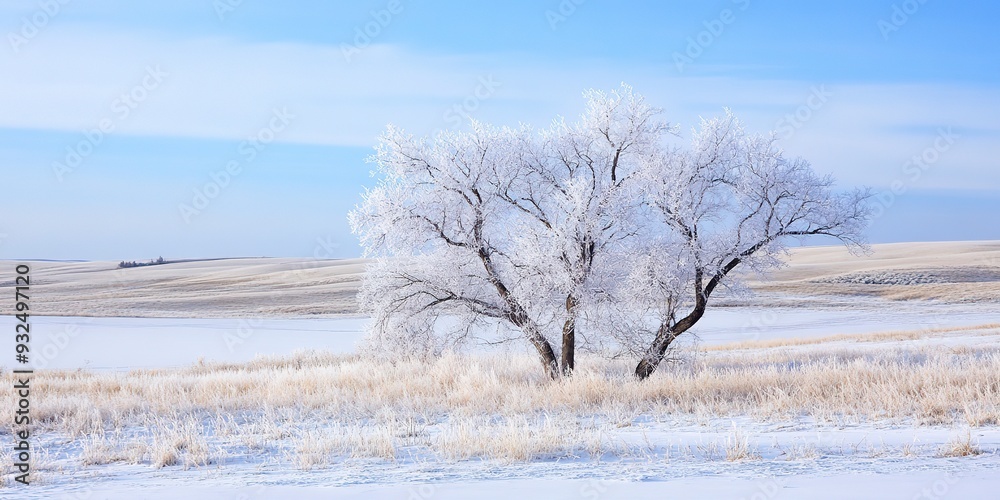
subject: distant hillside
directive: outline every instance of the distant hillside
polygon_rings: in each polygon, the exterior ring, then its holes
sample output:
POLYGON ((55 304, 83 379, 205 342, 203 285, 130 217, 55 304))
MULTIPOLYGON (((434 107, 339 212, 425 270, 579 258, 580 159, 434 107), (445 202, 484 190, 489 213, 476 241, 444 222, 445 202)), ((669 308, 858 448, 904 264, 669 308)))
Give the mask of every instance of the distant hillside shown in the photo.
POLYGON ((770 275, 772 281, 753 284, 755 289, 762 292, 775 292, 787 295, 864 295, 897 300, 938 300, 950 302, 1000 302, 1000 241, 975 241, 971 242, 934 242, 886 244, 874 245, 872 255, 852 256, 844 247, 807 247, 794 250, 786 267, 770 275))
MULTIPOLYGON (((84 316, 188 317, 302 316, 348 314, 356 313, 355 295, 366 263, 363 259, 319 260, 300 258, 238 258, 170 262, 152 266, 118 268, 118 262, 33 262, 32 267, 32 312, 37 315, 84 316)), ((908 243, 875 245, 870 256, 851 256, 843 247, 809 247, 792 250, 787 267, 773 273, 770 281, 751 282, 759 303, 795 303, 798 299, 837 296, 866 296, 900 300, 939 300, 953 302, 1000 302, 1000 241, 974 242, 908 243)), ((12 301, 0 301, 0 313, 11 314, 12 301)), ((13 287, 13 281, 4 281, 0 286, 13 287)), ((0 263, 12 269, 13 260, 0 263)))
MULTIPOLYGON (((306 316, 320 314, 342 314, 356 312, 355 294, 365 265, 361 259, 321 260, 298 258, 239 258, 179 261, 150 266, 119 268, 119 262, 33 262, 32 267, 32 312, 37 315, 82 316, 185 317, 306 316)), ((12 304, 0 302, 0 312, 10 315, 12 304)), ((0 285, 10 287, 13 282, 5 282, 0 285)), ((12 261, 0 265, 13 266, 12 261)))

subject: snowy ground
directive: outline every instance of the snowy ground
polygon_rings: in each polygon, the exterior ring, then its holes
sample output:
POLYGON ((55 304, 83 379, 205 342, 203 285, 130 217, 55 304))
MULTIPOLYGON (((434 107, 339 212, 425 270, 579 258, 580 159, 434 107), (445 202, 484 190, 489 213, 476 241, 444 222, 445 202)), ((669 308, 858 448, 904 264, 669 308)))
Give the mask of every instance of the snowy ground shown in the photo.
MULTIPOLYGON (((224 460, 193 467, 125 463, 83 465, 80 460, 83 435, 41 434, 33 444, 43 471, 31 487, 14 484, 9 473, 0 488, 0 498, 92 499, 115 498, 259 499, 268 498, 395 498, 413 500, 482 498, 611 499, 664 497, 769 499, 882 498, 1000 498, 1000 425, 930 424, 899 420, 838 420, 820 422, 804 417, 777 421, 683 416, 653 419, 639 414, 627 425, 606 430, 606 440, 617 452, 596 457, 571 453, 512 463, 486 459, 444 460, 417 446, 401 446, 393 460, 345 457, 312 468, 296 464, 287 444, 267 449, 211 440, 210 446, 228 446, 224 460), (952 457, 946 450, 964 440, 981 453, 952 457), (743 441, 746 457, 728 461, 726 454, 743 441)), ((366 320, 360 317, 324 315, 332 302, 340 313, 351 312, 354 288, 364 262, 258 259, 195 262, 118 271, 106 263, 39 263, 37 305, 55 315, 31 317, 35 368, 123 373, 136 368, 174 369, 204 360, 240 363, 262 356, 288 355, 305 348, 346 354, 354 350, 366 320), (104 315, 171 317, 91 317, 104 315)), ((812 338, 903 330, 932 331, 1000 322, 1000 302, 997 295, 1000 244, 993 242, 879 246, 874 256, 852 260, 838 254, 839 249, 801 249, 753 301, 714 307, 686 340, 704 347, 738 342, 812 338), (921 276, 911 285, 870 284, 870 275, 889 282, 901 276, 921 276)), ((975 349, 996 347, 997 333, 955 331, 923 338, 867 342, 863 348, 914 348, 975 349)), ((862 349, 852 340, 827 343, 825 348, 862 349)), ((0 316, 0 330, 13 331, 14 317, 0 316)), ((773 346, 785 352, 819 346, 773 346)), ((2 454, 0 466, 10 472, 9 452, 2 454)), ((1 430, 0 440, 12 441, 8 428, 1 430)), ((1 347, 13 350, 11 334, 1 347)))
MULTIPOLYGON (((299 319, 253 317, 232 319, 49 317, 35 316, 32 320, 36 368, 60 369, 123 370, 138 368, 165 368, 186 366, 201 360, 242 363, 258 356, 288 355, 298 350, 314 349, 340 353, 353 352, 361 336, 366 319, 359 317, 338 317, 299 319)), ((1000 322, 1000 304, 944 304, 932 302, 890 302, 881 300, 840 298, 836 302, 826 301, 821 307, 799 308, 777 307, 718 307, 710 310, 698 325, 678 342, 698 342, 704 346, 756 340, 820 337, 829 335, 968 326, 1000 322)), ((11 332, 16 319, 11 316, 0 316, 0 328, 11 332)), ((13 336, 5 339, 7 352, 13 350, 13 336)))
MULTIPOLYGON (((225 499, 304 498, 496 499, 519 498, 613 499, 658 497, 755 499, 832 498, 912 499, 917 498, 993 498, 1000 485, 1000 431, 996 428, 974 430, 973 438, 984 451, 980 456, 944 458, 937 455, 938 446, 954 437, 955 429, 860 426, 829 427, 745 425, 753 434, 748 446, 755 457, 734 463, 724 459, 726 440, 732 438, 731 422, 716 421, 704 426, 643 426, 624 430, 617 437, 635 449, 632 456, 595 460, 587 458, 546 459, 514 464, 480 461, 439 462, 413 457, 389 461, 348 459, 328 467, 303 471, 276 458, 270 461, 249 456, 223 464, 187 469, 115 464, 81 469, 67 464, 65 471, 46 473, 38 485, 18 489, 17 498, 152 498, 225 499)), ((53 450, 60 450, 56 440, 42 445, 53 450)))
MULTIPOLYGON (((31 317, 35 348, 34 367, 52 369, 125 370, 140 368, 171 368, 191 365, 201 359, 213 361, 241 362, 250 360, 257 356, 287 355, 299 350, 315 349, 341 353, 352 352, 361 338, 365 319, 353 317, 300 319, 248 318, 232 319, 46 317, 31 317)), ((16 319, 9 316, 0 317, 0 327, 12 332, 16 319)), ((14 338, 4 339, 10 343, 8 352, 12 352, 14 338)))
MULTIPOLYGON (((805 419, 769 423, 743 419, 648 421, 639 416, 632 425, 610 431, 606 438, 620 450, 601 458, 562 455, 519 464, 480 459, 449 461, 402 449, 394 460, 344 458, 333 464, 305 470, 280 452, 268 457, 249 447, 219 463, 196 467, 136 465, 117 463, 81 467, 78 460, 80 441, 69 436, 48 433, 36 445, 47 470, 31 488, 0 487, 0 496, 16 491, 16 498, 326 498, 569 498, 590 499, 641 498, 666 494, 683 498, 989 498, 1000 486, 1000 426, 922 425, 893 422, 815 422, 805 419), (983 453, 966 457, 945 457, 942 450, 964 434, 983 453), (726 460, 727 449, 738 439, 745 439, 748 459, 726 460)), ((303 348, 351 352, 365 320, 358 318, 234 320, 208 319, 59 318, 34 318, 40 344, 55 346, 47 368, 117 371, 136 367, 163 368, 190 364, 200 357, 237 363, 261 355, 281 355, 303 348), (228 345, 225 338, 234 335, 243 342, 228 345)), ((752 340, 815 338, 838 334, 980 325, 1000 319, 996 307, 905 303, 866 303, 851 307, 830 307, 808 310, 725 308, 714 310, 699 330, 702 346, 752 340)), ((981 345, 997 338, 972 334, 903 342, 981 345)))
POLYGON ((442 483, 415 482, 410 484, 299 487, 295 486, 201 486, 187 479, 167 481, 155 488, 126 487, 111 489, 81 490, 81 494, 91 495, 70 498, 135 498, 158 499, 192 498, 239 499, 248 500, 282 498, 317 499, 337 498, 348 499, 464 500, 471 499, 496 500, 542 498, 553 500, 632 500, 650 498, 671 498, 740 499, 753 500, 807 498, 813 500, 872 499, 987 499, 1000 488, 1000 479, 993 471, 951 472, 936 469, 907 472, 896 472, 888 475, 848 473, 823 476, 797 475, 763 478, 740 477, 724 473, 656 481, 620 479, 518 479, 476 480, 442 483))

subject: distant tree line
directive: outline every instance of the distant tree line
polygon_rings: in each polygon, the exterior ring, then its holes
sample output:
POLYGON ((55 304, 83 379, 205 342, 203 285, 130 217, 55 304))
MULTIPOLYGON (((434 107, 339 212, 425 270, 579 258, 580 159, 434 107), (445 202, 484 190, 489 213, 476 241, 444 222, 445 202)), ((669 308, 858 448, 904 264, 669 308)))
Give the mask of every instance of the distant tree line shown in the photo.
POLYGON ((118 266, 118 268, 127 268, 149 266, 163 264, 168 262, 161 256, 154 260, 151 260, 147 262, 127 261, 121 261, 118 266))

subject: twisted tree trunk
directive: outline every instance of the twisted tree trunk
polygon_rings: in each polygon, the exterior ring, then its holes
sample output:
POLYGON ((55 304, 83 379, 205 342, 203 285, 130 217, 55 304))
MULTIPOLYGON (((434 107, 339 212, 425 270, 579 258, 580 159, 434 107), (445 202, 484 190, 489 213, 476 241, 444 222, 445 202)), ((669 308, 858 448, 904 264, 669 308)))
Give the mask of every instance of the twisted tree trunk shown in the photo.
MULTIPOLYGON (((491 254, 487 248, 480 246, 477 253, 492 284, 507 307, 505 319, 520 329, 539 354, 545 372, 551 379, 558 379, 560 375, 558 361, 550 343, 542 334, 540 329, 530 318, 525 309, 511 293, 501 278, 493 262, 491 254)), ((481 222, 481 218, 477 223, 477 237, 481 222)))
POLYGON ((635 376, 641 380, 648 378, 656 369, 663 359, 670 344, 680 335, 692 327, 704 315, 704 307, 696 308, 690 314, 672 325, 667 322, 662 323, 659 328, 655 340, 635 368, 635 376))
POLYGON ((554 380, 560 378, 559 364, 555 354, 549 342, 545 339, 534 325, 521 326, 527 337, 530 343, 536 348, 543 366, 544 371, 548 377, 554 380))
POLYGON ((570 376, 575 366, 575 328, 576 308, 579 301, 572 295, 568 295, 566 299, 566 309, 568 316, 563 328, 562 335, 561 367, 563 376, 570 376))
POLYGON ((694 290, 695 304, 693 310, 687 315, 672 325, 667 321, 662 323, 653 342, 637 365, 635 371, 635 376, 641 380, 649 377, 655 370, 663 358, 670 344, 675 338, 689 329, 701 319, 705 312, 711 294, 727 275, 741 263, 742 259, 752 254, 774 239, 774 237, 768 237, 749 248, 728 262, 703 285, 705 276, 703 269, 699 267, 695 269, 694 290))

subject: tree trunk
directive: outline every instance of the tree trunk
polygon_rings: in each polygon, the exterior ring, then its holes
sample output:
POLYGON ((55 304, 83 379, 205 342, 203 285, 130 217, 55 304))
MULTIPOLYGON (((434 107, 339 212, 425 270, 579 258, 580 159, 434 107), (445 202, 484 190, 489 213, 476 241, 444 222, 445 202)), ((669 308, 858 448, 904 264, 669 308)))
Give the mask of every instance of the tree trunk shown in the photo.
POLYGON ((637 365, 635 369, 635 375, 638 379, 643 380, 649 377, 656 369, 663 358, 670 344, 677 335, 672 333, 666 323, 660 325, 660 327, 653 345, 649 348, 644 356, 637 365))
POLYGON ((658 361, 654 362, 643 359, 637 364, 635 371, 635 375, 639 380, 644 380, 650 376, 655 370, 658 364, 658 361))
POLYGON ((547 376, 554 380, 558 379, 560 375, 557 358, 549 343, 547 341, 540 344, 534 344, 539 353, 543 368, 547 376))
POLYGON ((543 369, 547 376, 554 380, 560 378, 560 373, 558 364, 558 360, 553 350, 551 345, 541 334, 533 324, 524 324, 521 328, 525 333, 530 343, 536 348, 543 366, 543 369))
POLYGON ((742 259, 754 253, 772 241, 775 237, 769 237, 760 241, 731 260, 719 271, 715 273, 704 287, 702 286, 703 280, 703 271, 699 266, 695 270, 694 293, 695 305, 692 311, 686 316, 672 325, 667 322, 661 323, 655 339, 635 369, 635 376, 641 380, 648 378, 655 370, 663 358, 671 342, 679 335, 691 328, 704 315, 710 295, 728 274, 741 263, 742 259))
POLYGON ((637 365, 635 369, 635 376, 641 380, 648 378, 656 369, 663 358, 669 345, 676 336, 671 334, 662 345, 655 349, 651 349, 637 365))
POLYGON ((561 368, 563 376, 570 376, 575 366, 575 318, 577 302, 576 298, 569 294, 566 300, 566 310, 568 314, 568 318, 564 324, 562 335, 561 368))
MULTIPOLYGON (((481 246, 478 250, 478 254, 488 275, 498 294, 506 303, 509 308, 506 319, 522 330, 531 344, 535 347, 539 354, 545 373, 552 379, 558 379, 560 375, 557 358, 550 344, 527 314, 524 309, 510 293, 508 288, 500 278, 494 265, 489 251, 481 246)), ((482 223, 478 221, 476 230, 478 238, 482 223)))
POLYGON ((641 380, 648 378, 656 369, 664 357, 669 346, 678 336, 686 331, 694 325, 702 316, 704 312, 704 307, 697 307, 690 314, 671 326, 666 322, 662 323, 658 330, 656 338, 643 357, 637 365, 635 369, 635 376, 641 380))

